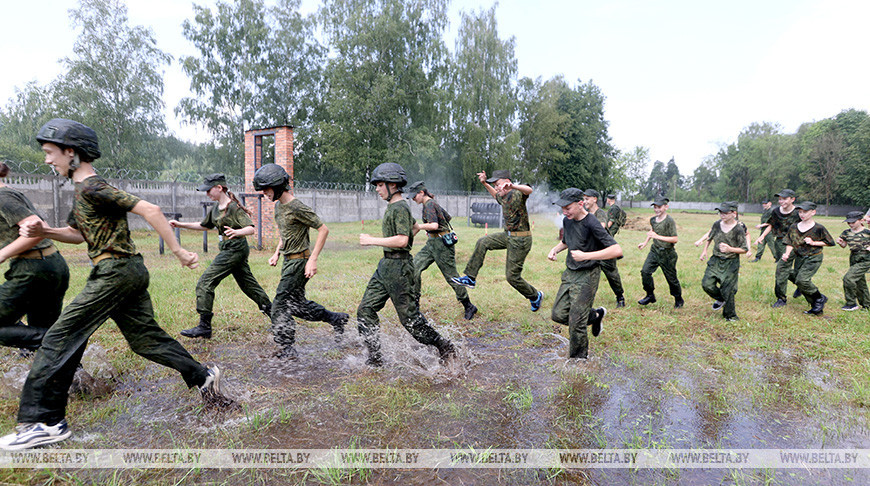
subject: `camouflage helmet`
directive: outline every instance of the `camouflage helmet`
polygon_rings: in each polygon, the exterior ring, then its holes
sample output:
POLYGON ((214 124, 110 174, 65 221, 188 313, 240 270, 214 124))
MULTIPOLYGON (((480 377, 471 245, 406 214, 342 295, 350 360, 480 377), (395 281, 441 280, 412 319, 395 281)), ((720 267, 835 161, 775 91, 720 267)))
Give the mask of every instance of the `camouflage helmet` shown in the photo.
POLYGON ((253 180, 253 186, 256 191, 261 191, 267 188, 272 188, 279 187, 283 189, 287 189, 290 178, 284 168, 274 163, 270 163, 262 166, 256 171, 253 180))
POLYGON ((95 131, 89 127, 78 122, 67 119, 55 118, 43 125, 39 130, 35 139, 41 144, 48 143, 53 143, 61 147, 68 147, 73 149, 81 156, 89 161, 97 160, 101 156, 95 131))
POLYGON ((376 167, 372 172, 370 180, 370 184, 375 184, 378 182, 390 182, 395 183, 398 188, 400 188, 406 185, 407 181, 405 172, 401 165, 396 163, 388 162, 387 163, 383 163, 376 167))

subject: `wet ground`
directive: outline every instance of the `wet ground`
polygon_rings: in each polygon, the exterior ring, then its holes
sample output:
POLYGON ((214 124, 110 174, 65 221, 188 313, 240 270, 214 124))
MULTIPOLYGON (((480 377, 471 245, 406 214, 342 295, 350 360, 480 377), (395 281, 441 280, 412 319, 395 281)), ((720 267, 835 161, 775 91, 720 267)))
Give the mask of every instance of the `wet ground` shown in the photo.
MULTIPOLYGON (((382 331, 386 365, 377 371, 365 366, 363 348, 353 329, 337 344, 325 326, 304 324, 299 327, 299 360, 287 363, 271 356, 275 349, 264 332, 240 336, 236 344, 195 341, 190 352, 207 353, 226 370, 226 385, 242 407, 224 412, 209 410, 169 371, 139 359, 139 367, 119 377, 101 348, 92 346, 83 363, 98 382, 110 385, 111 392, 75 396, 70 403, 75 433, 63 448, 444 448, 463 447, 580 449, 597 448, 870 448, 865 411, 847 406, 835 410, 817 397, 839 387, 838 379, 814 363, 782 351, 749 353, 719 367, 704 348, 686 344, 680 349, 688 359, 674 360, 651 356, 624 356, 593 348, 593 358, 586 362, 565 361, 565 333, 540 333, 534 346, 508 322, 492 334, 463 339, 458 329, 446 329, 459 345, 459 360, 445 368, 432 349, 420 345, 395 323, 384 321, 382 331)), ((768 483, 868 484, 868 470, 638 470, 616 469, 560 470, 442 470, 434 471, 368 470, 347 472, 339 481, 325 472, 247 471, 197 471, 197 481, 236 484, 285 482, 403 484, 526 484, 543 481, 559 484, 743 484, 768 483)), ((5 358, 0 397, 16 397, 30 361, 10 352, 5 358)), ((148 471, 139 481, 174 482, 181 473, 148 471)), ((76 476, 83 481, 103 482, 105 471, 80 471, 76 476)))

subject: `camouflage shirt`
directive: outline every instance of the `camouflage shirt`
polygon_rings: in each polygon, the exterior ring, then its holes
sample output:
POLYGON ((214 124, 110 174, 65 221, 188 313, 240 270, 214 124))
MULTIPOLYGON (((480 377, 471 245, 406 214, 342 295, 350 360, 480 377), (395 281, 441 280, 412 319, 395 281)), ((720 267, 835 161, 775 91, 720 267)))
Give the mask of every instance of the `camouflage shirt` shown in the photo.
POLYGON ((408 241, 405 247, 399 248, 384 248, 384 253, 389 253, 401 251, 410 251, 413 245, 413 238, 412 229, 415 221, 411 214, 410 209, 406 200, 402 200, 388 204, 382 223, 382 229, 383 237, 387 238, 398 235, 408 235, 408 241))
POLYGON ((427 223, 438 222, 438 229, 434 231, 426 231, 430 234, 435 234, 449 230, 448 224, 450 217, 443 208, 434 201, 434 199, 430 199, 423 203, 422 214, 423 223, 427 223))
POLYGON ((763 210, 763 212, 760 218, 760 222, 761 224, 765 224, 769 223, 773 211, 773 207, 769 209, 763 210))
POLYGON ((612 223, 608 230, 611 236, 615 236, 619 231, 621 227, 625 224, 627 216, 624 210, 616 204, 612 204, 608 210, 607 217, 607 222, 612 222, 612 223))
POLYGON ((850 228, 841 233, 840 238, 846 241, 848 248, 851 250, 852 254, 870 254, 867 248, 870 244, 870 230, 865 228, 858 232, 853 232, 850 228))
POLYGON ((783 240, 784 245, 793 247, 796 254, 803 257, 815 255, 822 253, 823 247, 807 245, 804 238, 808 237, 816 241, 821 241, 825 242, 826 246, 833 246, 835 243, 831 235, 824 226, 816 222, 813 227, 805 232, 799 231, 797 223, 791 225, 783 240))
MULTIPOLYGON (((666 214, 664 219, 660 222, 656 222, 656 216, 650 217, 650 225, 655 233, 661 236, 677 236, 677 228, 675 222, 671 216, 666 214)), ((673 249, 675 245, 674 243, 668 243, 657 239, 653 239, 651 249, 658 250, 673 249)))
POLYGON ((302 252, 309 249, 310 245, 309 234, 309 228, 319 229, 324 223, 313 210, 296 198, 285 204, 279 201, 275 203, 274 217, 279 230, 282 241, 280 252, 284 255, 302 252))
MULTIPOLYGON (((19 229, 18 222, 32 215, 39 215, 30 200, 20 192, 10 187, 0 187, 0 248, 4 247, 16 240, 19 236, 19 229)), ((34 249, 43 249, 51 247, 54 244, 48 239, 44 239, 31 248, 34 249)))
POLYGON ((244 235, 234 238, 228 238, 225 233, 225 227, 229 227, 233 229, 240 229, 254 225, 247 213, 235 202, 232 201, 221 211, 218 204, 214 204, 211 209, 200 223, 201 226, 208 229, 217 229, 221 239, 220 247, 222 250, 243 249, 247 247, 247 239, 244 235))
POLYGON ((746 231, 745 225, 738 221, 733 228, 726 233, 721 230, 721 220, 713 224, 708 237, 711 243, 713 256, 727 259, 738 258, 739 254, 730 252, 726 253, 719 250, 719 244, 723 243, 736 248, 748 249, 745 231, 746 231))
POLYGON ((594 215, 601 225, 602 223, 603 227, 605 227, 608 220, 607 219, 607 214, 604 210, 599 207, 595 212, 594 215))
POLYGON ((137 251, 130 234, 127 218, 127 214, 141 199, 108 184, 102 177, 95 175, 75 184, 75 200, 67 221, 68 225, 81 233, 88 245, 88 257, 93 258, 106 251, 134 256, 137 251))
POLYGON ((771 227, 771 233, 776 238, 784 238, 790 227, 794 224, 800 221, 799 211, 795 208, 792 212, 786 215, 782 213, 780 207, 776 207, 772 211, 768 222, 771 227))
POLYGON ((502 206, 504 221, 504 229, 507 231, 530 231, 528 211, 527 213, 526 202, 529 196, 524 194, 519 190, 513 189, 503 196, 499 195, 495 197, 498 203, 502 206))

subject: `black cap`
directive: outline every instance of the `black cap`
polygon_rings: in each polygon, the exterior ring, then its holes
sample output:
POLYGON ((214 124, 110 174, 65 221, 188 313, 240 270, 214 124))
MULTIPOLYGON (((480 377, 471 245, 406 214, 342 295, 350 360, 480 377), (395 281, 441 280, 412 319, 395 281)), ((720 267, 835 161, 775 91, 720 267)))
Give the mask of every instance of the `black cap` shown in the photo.
POLYGON ((796 192, 790 189, 783 189, 783 190, 776 194, 775 195, 776 197, 780 197, 785 198, 789 197, 796 198, 796 192))
POLYGON ((406 187, 405 191, 407 192, 405 197, 412 200, 414 196, 421 191, 425 191, 426 189, 424 181, 420 180, 422 181, 417 181, 413 183, 406 187))
POLYGON ((491 175, 486 181, 489 183, 493 183, 500 179, 511 179, 510 170, 495 170, 491 175))
POLYGON ((215 173, 209 175, 205 177, 204 182, 201 186, 196 189, 199 191, 207 191, 213 187, 219 185, 227 187, 227 183, 225 175, 221 173, 215 173))
POLYGON ((559 206, 564 207, 569 205, 572 203, 581 201, 584 195, 584 192, 576 188, 567 188, 560 193, 558 200, 553 203, 559 206))
POLYGON ((848 211, 846 218, 843 222, 852 223, 862 219, 864 215, 861 211, 850 211, 849 213, 848 211))
POLYGON ((585 196, 590 197, 595 197, 596 199, 600 198, 600 192, 594 189, 588 189, 583 192, 584 197, 585 196))
POLYGON ((660 206, 661 206, 665 205, 669 203, 669 199, 665 197, 656 197, 654 201, 651 205, 660 206))
POLYGON ((718 206, 715 209, 720 212, 726 212, 737 211, 737 204, 734 202, 729 201, 727 202, 723 202, 718 206))
POLYGON ((815 203, 811 201, 804 201, 800 203, 795 205, 796 208, 802 210, 808 211, 811 210, 815 210, 817 207, 816 203, 815 203))
POLYGON ((616 200, 616 194, 611 193, 606 196, 607 199, 611 199, 616 200))

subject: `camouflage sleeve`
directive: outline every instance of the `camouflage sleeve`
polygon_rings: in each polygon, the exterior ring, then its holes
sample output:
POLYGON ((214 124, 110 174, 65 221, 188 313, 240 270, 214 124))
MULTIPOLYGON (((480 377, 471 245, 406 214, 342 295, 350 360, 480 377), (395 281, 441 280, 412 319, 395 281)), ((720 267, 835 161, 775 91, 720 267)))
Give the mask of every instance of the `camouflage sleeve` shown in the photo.
POLYGON ((393 227, 396 235, 405 235, 410 237, 412 233, 412 228, 414 223, 414 219, 411 215, 410 211, 397 211, 393 223, 393 227))
POLYGON ((430 200, 424 205, 422 213, 422 218, 424 223, 438 222, 440 227, 439 214, 436 205, 433 201, 430 200))
POLYGON ((207 212, 200 224, 204 228, 211 229, 215 228, 215 223, 213 218, 214 208, 216 206, 212 206, 207 212))
POLYGON ((15 226, 22 220, 30 216, 35 214, 23 199, 24 196, 13 192, 4 192, 0 198, 0 217, 6 222, 8 226, 15 226))
POLYGON ((819 237, 820 237, 819 241, 823 241, 827 246, 834 246, 835 242, 833 238, 827 229, 824 226, 820 225, 819 232, 819 237))
POLYGON ((677 229, 675 221, 672 217, 668 216, 663 223, 661 236, 677 236, 677 229))
POLYGON ((107 183, 103 183, 91 187, 88 191, 82 193, 84 197, 88 199, 97 209, 108 214, 120 214, 128 212, 134 208, 142 199, 112 186, 107 183))
POLYGON ((846 230, 845 230, 840 234, 838 238, 840 239, 847 240, 847 238, 849 235, 850 230, 848 229, 846 230))
POLYGON ((712 242, 721 230, 721 228, 719 222, 717 221, 712 225, 708 235, 708 240, 712 242))
POLYGON ((318 229, 324 224, 318 215, 309 207, 305 205, 302 205, 296 215, 299 221, 311 228, 318 229))

